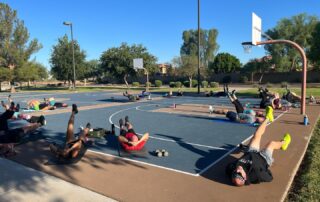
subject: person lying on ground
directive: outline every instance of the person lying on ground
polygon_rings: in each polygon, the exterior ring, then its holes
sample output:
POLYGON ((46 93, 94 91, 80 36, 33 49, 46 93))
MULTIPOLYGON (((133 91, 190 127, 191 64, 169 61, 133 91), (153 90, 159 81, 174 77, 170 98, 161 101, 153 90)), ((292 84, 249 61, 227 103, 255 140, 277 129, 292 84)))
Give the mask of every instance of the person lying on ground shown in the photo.
POLYGON ((68 106, 68 104, 67 103, 57 102, 56 101, 54 97, 50 97, 48 98, 44 98, 44 103, 45 103, 54 108, 54 109, 59 108, 69 107, 68 106))
POLYGON ((267 88, 263 89, 262 87, 259 87, 259 96, 261 99, 259 107, 262 109, 264 109, 268 106, 272 106, 273 109, 280 109, 282 110, 283 108, 279 94, 280 93, 276 93, 270 92, 267 88))
MULTIPOLYGON (((24 120, 30 123, 37 123, 39 121, 40 117, 41 116, 32 116, 28 114, 24 114, 20 112, 20 106, 18 103, 16 106, 14 102, 12 102, 10 103, 10 107, 2 101, 1 100, 1 105, 5 110, 5 111, 9 109, 14 112, 10 119, 11 120, 24 120)), ((0 125, 1 125, 6 123, 1 123, 1 121, 0 120, 0 125)))
POLYGON ((55 108, 54 106, 50 106, 50 104, 45 102, 42 103, 38 100, 34 99, 27 102, 27 109, 29 110, 33 110, 37 111, 42 110, 54 110, 55 108))
POLYGON ((248 146, 248 150, 244 153, 242 157, 233 162, 226 167, 226 173, 230 178, 233 184, 237 186, 240 186, 252 184, 256 184, 262 182, 269 182, 273 180, 272 172, 268 169, 272 164, 274 160, 272 156, 274 150, 279 150, 281 149, 285 151, 288 147, 291 141, 291 137, 290 134, 286 133, 281 141, 270 141, 264 148, 260 149, 261 139, 265 132, 268 120, 267 118, 257 129, 255 133, 252 137, 248 146))
POLYGON ((177 96, 183 96, 183 92, 179 87, 177 94, 177 96))
POLYGON ((220 91, 213 94, 213 97, 223 97, 227 96, 227 92, 229 91, 228 86, 228 84, 224 84, 223 91, 220 91))
POLYGON ((65 146, 64 148, 60 148, 58 145, 54 144, 50 144, 49 146, 50 150, 56 157, 66 159, 72 159, 76 158, 85 152, 87 145, 88 138, 87 137, 91 126, 90 123, 87 123, 86 127, 82 130, 78 138, 75 137, 74 132, 74 122, 75 116, 78 112, 78 110, 77 105, 73 104, 72 107, 72 111, 69 119, 67 128, 65 146))
POLYGON ((5 106, 6 110, 4 113, 0 115, 0 145, 1 149, 5 148, 10 150, 7 151, 14 152, 13 148, 14 144, 19 143, 22 138, 27 135, 33 132, 40 127, 44 125, 46 125, 46 121, 44 117, 45 116, 40 116, 37 121, 38 122, 30 123, 28 124, 18 128, 10 129, 8 126, 8 119, 11 119, 15 111, 14 111, 7 105, 5 106))
MULTIPOLYGON (((238 99, 235 94, 235 91, 231 92, 233 93, 228 92, 228 97, 229 99, 235 107, 236 112, 228 110, 229 109, 219 109, 211 108, 211 113, 221 114, 225 114, 227 118, 231 121, 235 122, 251 124, 256 123, 262 123, 265 119, 263 113, 259 111, 255 111, 251 109, 245 109, 241 103, 238 99)), ((266 117, 270 117, 268 118, 273 121, 273 110, 271 107, 267 107, 266 110, 266 117)))
POLYGON ((139 137, 135 132, 132 125, 129 121, 128 119, 129 119, 127 115, 125 118, 125 124, 121 118, 119 121, 120 131, 120 135, 118 136, 118 140, 125 151, 138 151, 142 149, 147 141, 149 137, 149 133, 145 133, 142 137, 139 137))
POLYGON ((152 94, 150 92, 146 92, 144 89, 141 93, 142 94, 137 95, 141 98, 143 98, 148 96, 152 94))
POLYGON ((137 95, 133 95, 127 91, 126 90, 123 94, 123 96, 127 97, 129 100, 130 101, 135 101, 140 100, 140 97, 137 95))
POLYGON ((205 95, 206 97, 210 97, 214 95, 214 94, 212 90, 208 91, 205 91, 205 95))

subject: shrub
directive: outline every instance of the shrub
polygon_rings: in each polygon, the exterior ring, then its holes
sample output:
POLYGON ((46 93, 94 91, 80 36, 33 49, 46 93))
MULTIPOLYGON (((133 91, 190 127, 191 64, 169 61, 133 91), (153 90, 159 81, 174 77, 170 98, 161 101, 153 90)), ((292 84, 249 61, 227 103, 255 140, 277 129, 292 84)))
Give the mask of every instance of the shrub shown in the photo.
POLYGON ((260 87, 259 84, 253 84, 252 86, 253 88, 257 88, 260 87))
POLYGON ((192 80, 192 87, 197 87, 198 85, 198 81, 196 80, 192 80))
POLYGON ((281 82, 281 88, 284 88, 289 87, 289 83, 284 81, 285 82, 281 82))
POLYGON ((160 80, 155 80, 155 87, 161 87, 162 85, 162 81, 160 80))
POLYGON ((189 87, 190 86, 190 82, 188 81, 184 81, 183 84, 185 87, 189 87))
POLYGON ((217 82, 210 82, 210 87, 214 88, 218 88, 219 87, 219 83, 217 82))
POLYGON ((174 87, 179 88, 181 88, 182 84, 180 81, 178 81, 174 83, 174 87))
POLYGON ((273 84, 268 82, 266 85, 267 88, 272 88, 273 86, 273 84))
POLYGON ((134 87, 139 87, 140 85, 140 83, 138 82, 133 82, 132 85, 134 87))
POLYGON ((152 86, 152 83, 150 82, 146 82, 146 87, 148 83, 149 88, 150 87, 152 86))
POLYGON ((246 76, 241 76, 240 78, 240 82, 243 83, 247 83, 248 81, 248 77, 246 76))
POLYGON ((173 88, 174 87, 175 87, 176 82, 169 82, 169 87, 173 88))
POLYGON ((202 81, 202 86, 203 88, 207 88, 208 86, 208 81, 202 81))

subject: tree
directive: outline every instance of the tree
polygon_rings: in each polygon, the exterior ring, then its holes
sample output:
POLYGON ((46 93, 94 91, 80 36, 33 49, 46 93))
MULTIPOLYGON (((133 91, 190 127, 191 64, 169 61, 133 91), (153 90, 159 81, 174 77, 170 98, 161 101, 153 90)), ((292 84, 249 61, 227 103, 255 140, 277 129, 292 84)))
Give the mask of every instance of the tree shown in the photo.
POLYGON ((109 49, 102 54, 100 58, 101 67, 104 72, 110 72, 114 77, 118 78, 122 78, 128 88, 129 86, 127 80, 128 76, 134 76, 138 73, 133 69, 133 58, 143 58, 143 64, 150 74, 151 73, 155 72, 157 68, 156 65, 157 58, 149 53, 146 48, 141 45, 134 45, 136 44, 130 46, 125 43, 121 43, 120 47, 114 47, 109 49))
POLYGON ((210 69, 216 73, 229 73, 234 72, 240 70, 241 65, 240 60, 236 57, 228 53, 219 53, 215 58, 213 63, 210 63, 209 68, 210 69))
MULTIPOLYGON (((58 44, 53 46, 53 49, 50 60, 51 66, 51 72, 52 74, 57 80, 66 81, 74 83, 73 66, 72 45, 72 41, 69 41, 67 35, 64 36, 58 39, 58 44)), ((85 61, 86 55, 84 51, 80 49, 80 47, 76 40, 75 42, 74 40, 74 52, 75 64, 76 78, 81 80, 84 76, 86 71, 85 68, 85 61)))
POLYGON ((243 66, 242 71, 243 72, 252 74, 251 75, 251 81, 254 82, 253 79, 254 75, 257 73, 261 73, 261 76, 259 80, 259 83, 261 83, 264 73, 268 72, 271 69, 272 65, 272 60, 271 56, 266 56, 260 59, 253 59, 248 62, 243 66))
POLYGON ((37 39, 29 40, 30 37, 27 29, 24 24, 24 22, 17 17, 17 11, 10 8, 8 4, 0 3, 0 66, 11 70, 15 69, 20 68, 30 59, 31 55, 41 49, 41 44, 39 44, 37 39))
POLYGON ((311 45, 308 56, 311 62, 318 66, 318 69, 320 69, 320 22, 318 22, 312 35, 311 45))
MULTIPOLYGON (((285 18, 280 20, 277 24, 275 28, 267 30, 265 33, 274 39, 284 39, 293 41, 300 45, 306 52, 310 49, 312 34, 318 20, 316 16, 308 16, 304 13, 292 17, 289 19, 285 18)), ((291 46, 280 44, 272 44, 270 45, 264 45, 265 49, 272 57, 273 61, 277 68, 276 71, 289 71, 296 70, 301 64, 301 58, 299 53, 296 49, 291 46)))
MULTIPOLYGON (((202 63, 204 67, 208 67, 209 63, 213 61, 214 60, 214 56, 217 51, 219 48, 219 46, 216 41, 218 35, 218 31, 216 29, 204 30, 200 29, 200 56, 202 63)), ((196 30, 188 30, 183 32, 183 44, 180 49, 180 54, 182 57, 187 56, 198 56, 198 31, 196 30)))
POLYGON ((9 68, 1 67, 0 68, 0 93, 2 88, 1 83, 5 81, 9 81, 12 80, 13 76, 12 75, 12 70, 11 72, 9 68))
POLYGON ((96 78, 101 74, 101 70, 99 60, 91 60, 86 62, 86 72, 84 78, 87 79, 92 78, 96 78))
POLYGON ((186 76, 188 77, 189 81, 189 87, 192 88, 192 81, 197 72, 197 56, 181 56, 183 57, 178 57, 174 58, 172 62, 173 62, 174 66, 178 68, 178 71, 181 75, 186 76))

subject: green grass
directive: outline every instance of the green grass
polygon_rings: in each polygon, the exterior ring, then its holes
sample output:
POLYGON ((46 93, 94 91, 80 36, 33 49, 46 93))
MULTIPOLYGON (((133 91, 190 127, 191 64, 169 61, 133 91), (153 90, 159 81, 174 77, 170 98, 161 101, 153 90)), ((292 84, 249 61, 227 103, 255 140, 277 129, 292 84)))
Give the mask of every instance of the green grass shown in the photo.
POLYGON ((320 121, 318 121, 317 125, 314 131, 311 139, 305 156, 297 174, 295 178, 292 186, 288 194, 286 201, 319 201, 320 199, 320 121))

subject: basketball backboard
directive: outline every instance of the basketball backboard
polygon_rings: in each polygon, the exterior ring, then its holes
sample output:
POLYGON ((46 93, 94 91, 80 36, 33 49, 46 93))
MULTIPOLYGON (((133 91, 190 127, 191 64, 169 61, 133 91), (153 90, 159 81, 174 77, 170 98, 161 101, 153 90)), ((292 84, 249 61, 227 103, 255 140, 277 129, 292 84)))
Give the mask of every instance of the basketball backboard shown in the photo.
POLYGON ((137 69, 135 70, 140 69, 144 69, 143 64, 143 58, 135 58, 137 59, 133 59, 133 65, 134 69, 137 69))
POLYGON ((257 45, 258 44, 256 43, 261 41, 262 27, 262 23, 261 18, 254 13, 252 11, 252 43, 253 45, 257 45))

